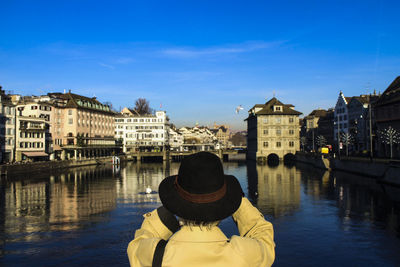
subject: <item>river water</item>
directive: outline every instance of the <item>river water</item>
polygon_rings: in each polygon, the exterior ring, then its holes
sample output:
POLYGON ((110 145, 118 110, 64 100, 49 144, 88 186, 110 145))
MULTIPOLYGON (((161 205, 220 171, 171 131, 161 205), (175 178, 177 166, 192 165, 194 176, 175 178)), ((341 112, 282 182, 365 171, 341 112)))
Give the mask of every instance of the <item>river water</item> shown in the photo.
MULTIPOLYGON (((0 266, 128 266, 126 247, 142 221, 142 214, 157 208, 160 204, 157 192, 158 185, 164 177, 178 173, 179 163, 173 163, 169 166, 158 163, 129 163, 117 170, 110 166, 99 166, 71 169, 62 173, 53 174, 39 173, 15 177, 2 178, 0 186, 0 266), (155 191, 151 194, 144 194, 147 186, 155 191)), ((276 257, 275 266, 400 266, 400 190, 378 184, 374 180, 339 172, 327 172, 302 165, 287 167, 282 164, 276 167, 262 166, 254 164, 224 163, 225 173, 237 176, 246 195, 275 227, 276 257)), ((238 234, 231 217, 221 222, 221 227, 227 235, 238 234)))

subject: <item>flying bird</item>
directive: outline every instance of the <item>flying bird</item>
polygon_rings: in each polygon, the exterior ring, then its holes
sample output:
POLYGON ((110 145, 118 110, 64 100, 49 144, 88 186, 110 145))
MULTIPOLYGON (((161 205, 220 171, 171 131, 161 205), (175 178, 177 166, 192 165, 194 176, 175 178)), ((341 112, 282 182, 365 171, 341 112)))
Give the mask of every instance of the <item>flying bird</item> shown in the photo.
POLYGON ((244 110, 243 109, 242 105, 238 105, 240 106, 237 106, 235 112, 236 110, 236 114, 238 114, 240 110, 244 110))

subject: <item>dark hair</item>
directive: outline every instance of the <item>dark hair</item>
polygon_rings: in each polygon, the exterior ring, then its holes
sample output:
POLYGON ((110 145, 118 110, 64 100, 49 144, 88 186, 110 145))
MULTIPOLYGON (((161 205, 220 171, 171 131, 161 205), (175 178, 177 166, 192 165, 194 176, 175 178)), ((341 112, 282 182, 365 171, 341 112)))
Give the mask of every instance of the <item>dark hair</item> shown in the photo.
POLYGON ((200 229, 205 228, 209 230, 214 226, 218 226, 220 222, 220 220, 216 221, 200 221, 188 220, 183 218, 179 218, 179 224, 182 226, 196 227, 200 227, 200 229))

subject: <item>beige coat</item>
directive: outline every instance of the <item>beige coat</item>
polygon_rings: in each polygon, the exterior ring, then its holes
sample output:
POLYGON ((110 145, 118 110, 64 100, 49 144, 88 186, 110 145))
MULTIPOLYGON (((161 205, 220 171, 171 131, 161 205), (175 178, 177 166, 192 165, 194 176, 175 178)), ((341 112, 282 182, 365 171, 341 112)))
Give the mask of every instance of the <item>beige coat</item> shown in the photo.
POLYGON ((243 198, 240 207, 232 216, 238 226, 240 236, 233 236, 229 240, 225 235, 217 226, 213 227, 209 229, 197 227, 184 226, 174 234, 163 224, 157 214, 156 210, 144 215, 144 220, 141 228, 136 231, 134 240, 130 242, 127 251, 131 267, 151 266, 156 245, 161 238, 168 241, 163 259, 162 266, 183 266, 200 267, 211 266, 215 267, 222 266, 236 267, 247 266, 253 267, 262 266, 271 266, 274 261, 275 255, 275 245, 273 239, 273 227, 271 223, 265 220, 263 215, 245 198, 243 198))

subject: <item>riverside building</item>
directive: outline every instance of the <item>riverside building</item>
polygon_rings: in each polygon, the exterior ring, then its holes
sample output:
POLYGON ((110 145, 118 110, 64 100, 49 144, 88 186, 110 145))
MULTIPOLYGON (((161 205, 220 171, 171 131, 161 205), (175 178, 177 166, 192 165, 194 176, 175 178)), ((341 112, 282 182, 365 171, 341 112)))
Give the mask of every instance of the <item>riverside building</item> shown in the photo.
POLYGON ((17 133, 16 137, 17 141, 16 153, 16 161, 27 160, 31 161, 44 160, 48 160, 50 155, 53 153, 53 148, 51 132, 51 121, 53 109, 50 103, 35 101, 30 97, 26 97, 20 99, 16 106, 17 114, 17 120, 16 127, 17 133))
POLYGON ((19 114, 17 117, 17 132, 18 132, 16 140, 17 145, 16 150, 16 161, 29 161, 48 160, 51 152, 52 154, 51 145, 51 136, 49 132, 49 125, 44 118, 33 117, 25 116, 19 114))
POLYGON ((376 146, 375 150, 378 149, 374 155, 385 157, 391 157, 399 159, 400 157, 400 142, 397 138, 393 138, 392 149, 388 141, 390 140, 386 139, 390 136, 394 137, 395 135, 400 133, 400 76, 398 76, 379 97, 375 103, 373 101, 374 112, 372 112, 372 118, 375 114, 376 124, 376 136, 374 141, 376 142, 376 146), (393 128, 392 135, 387 135, 385 139, 384 133, 388 131, 389 127, 393 128))
POLYGON ((348 106, 347 106, 351 99, 351 97, 345 97, 342 91, 340 91, 334 112, 334 131, 333 135, 335 143, 335 145, 338 145, 340 140, 340 134, 343 133, 348 133, 349 131, 348 108, 348 106))
POLYGON ((71 93, 71 90, 67 93, 49 93, 50 102, 54 108, 54 113, 52 131, 56 154, 55 157, 63 159, 72 158, 83 158, 103 156, 109 156, 119 151, 114 138, 114 120, 115 112, 112 111, 109 106, 101 103, 95 97, 91 98, 71 93))
POLYGON ((0 163, 6 163, 11 162, 15 160, 15 156, 16 142, 15 138, 16 128, 16 117, 15 106, 11 100, 11 96, 6 94, 0 85, 0 144, 1 148, 0 151, 0 163))
POLYGON ((293 155, 300 149, 299 130, 299 117, 302 113, 295 110, 293 105, 281 103, 277 98, 274 97, 264 104, 257 104, 248 111, 249 115, 247 119, 247 130, 248 134, 247 141, 248 151, 247 158, 254 160, 259 160, 263 161, 272 158, 277 158, 282 159, 287 155, 293 155))
MULTIPOLYGON (((312 151, 316 151, 318 147, 319 147, 323 144, 318 144, 317 139, 320 135, 324 136, 319 132, 320 127, 319 123, 321 120, 321 118, 323 118, 327 115, 327 111, 323 109, 315 109, 317 110, 313 110, 310 114, 305 117, 304 117, 303 121, 305 125, 305 133, 304 133, 307 140, 306 145, 306 149, 312 151)), ((326 142, 327 142, 327 138, 324 135, 325 141, 326 142)), ((328 144, 329 143, 324 143, 326 144, 324 145, 328 144)))
POLYGON ((211 128, 210 130, 216 137, 220 144, 221 144, 222 148, 228 148, 232 146, 231 142, 229 141, 231 137, 231 133, 228 125, 216 125, 214 122, 214 126, 212 130, 211 128))
POLYGON ((213 134, 211 130, 206 127, 196 125, 195 127, 191 128, 187 127, 183 127, 179 129, 179 133, 183 136, 184 142, 184 150, 187 151, 195 150, 196 151, 207 151, 221 148, 220 147, 217 137, 213 134))
POLYGON ((133 110, 125 107, 115 118, 115 139, 122 141, 123 147, 123 151, 127 152, 139 150, 146 151, 162 151, 165 145, 169 145, 169 126, 167 117, 165 111, 158 111, 153 114, 148 114, 140 115, 133 110))

